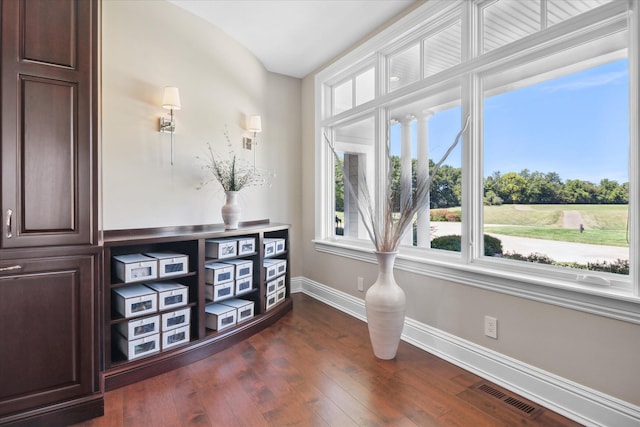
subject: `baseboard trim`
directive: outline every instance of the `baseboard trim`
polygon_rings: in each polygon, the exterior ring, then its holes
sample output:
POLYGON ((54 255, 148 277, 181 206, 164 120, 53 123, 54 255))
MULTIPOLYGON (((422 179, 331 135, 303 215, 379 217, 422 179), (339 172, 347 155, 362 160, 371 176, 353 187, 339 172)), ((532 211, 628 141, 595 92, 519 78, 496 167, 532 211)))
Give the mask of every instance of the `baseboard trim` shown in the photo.
MULTIPOLYGON (((442 331, 407 317, 403 331, 402 340, 497 384, 586 426, 640 426, 640 407, 584 386, 442 331)), ((364 300, 350 295, 304 277, 296 277, 291 280, 291 292, 301 292, 344 312, 362 321, 366 321, 364 300)))

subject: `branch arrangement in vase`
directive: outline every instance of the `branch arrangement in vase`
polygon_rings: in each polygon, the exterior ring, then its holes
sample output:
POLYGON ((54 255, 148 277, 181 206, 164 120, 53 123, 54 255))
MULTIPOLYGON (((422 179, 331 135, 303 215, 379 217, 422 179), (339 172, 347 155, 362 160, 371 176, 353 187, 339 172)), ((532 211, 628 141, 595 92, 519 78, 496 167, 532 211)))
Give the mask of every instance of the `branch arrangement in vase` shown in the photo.
MULTIPOLYGON (((383 209, 381 221, 372 198, 363 168, 358 168, 358 192, 347 178, 343 182, 356 202, 357 208, 366 230, 377 252, 396 252, 404 235, 413 221, 414 216, 429 207, 429 195, 431 183, 443 163, 456 146, 469 125, 471 116, 468 116, 463 127, 456 136, 453 142, 433 169, 432 173, 422 173, 418 175, 414 194, 401 201, 399 216, 394 215, 391 194, 391 177, 388 172, 391 168, 391 160, 389 143, 388 138, 386 147, 387 157, 386 185, 384 191, 384 201, 382 205, 383 209)), ((325 133, 324 138, 332 152, 337 163, 345 177, 345 171, 334 145, 325 133)), ((412 182, 408 180, 401 183, 401 194, 412 194, 412 182)))
POLYGON ((265 185, 273 174, 268 171, 256 168, 245 160, 238 157, 234 151, 232 145, 227 127, 225 129, 224 134, 228 147, 228 155, 226 158, 216 153, 212 148, 211 144, 207 143, 208 153, 208 158, 196 157, 204 162, 203 169, 207 170, 210 176, 202 181, 198 187, 198 190, 210 182, 217 181, 221 186, 225 192, 232 191, 239 191, 248 187, 265 185))

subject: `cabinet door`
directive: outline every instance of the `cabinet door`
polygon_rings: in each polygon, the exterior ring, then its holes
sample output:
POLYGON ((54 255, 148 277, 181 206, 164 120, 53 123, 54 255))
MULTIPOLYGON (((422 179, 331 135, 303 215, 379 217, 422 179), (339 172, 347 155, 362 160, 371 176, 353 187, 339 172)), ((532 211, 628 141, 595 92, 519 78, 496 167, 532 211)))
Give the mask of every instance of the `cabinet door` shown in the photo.
POLYGON ((95 224, 92 193, 95 182, 92 178, 95 165, 95 122, 93 103, 95 40, 94 32, 96 2, 87 0, 1 0, 1 87, 2 101, 1 124, 1 184, 2 228, 0 247, 7 248, 60 245, 93 244, 95 237, 95 224))
POLYGON ((96 390, 97 382, 93 376, 95 355, 93 336, 94 321, 92 317, 94 260, 92 255, 83 256, 48 258, 0 262, 0 417, 26 409, 87 395, 96 390))

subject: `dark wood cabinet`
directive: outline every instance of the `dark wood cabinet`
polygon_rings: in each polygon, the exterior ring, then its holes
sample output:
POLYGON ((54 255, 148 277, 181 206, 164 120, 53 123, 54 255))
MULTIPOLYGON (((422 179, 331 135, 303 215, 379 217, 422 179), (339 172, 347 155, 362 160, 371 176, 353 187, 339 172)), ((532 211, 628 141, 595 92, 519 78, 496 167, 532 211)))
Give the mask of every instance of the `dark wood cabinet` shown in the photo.
POLYGON ((0 262, 0 335, 3 349, 0 365, 0 417, 35 407, 50 404, 92 393, 94 369, 91 358, 83 354, 93 348, 94 338, 92 300, 92 288, 85 285, 91 283, 95 268, 94 257, 90 255, 80 256, 30 259, 0 262))
POLYGON ((97 218, 93 207, 92 193, 96 183, 94 176, 96 157, 94 141, 96 129, 95 90, 96 81, 97 1, 87 0, 3 0, 1 4, 2 33, 1 48, 2 59, 1 72, 2 119, 1 194, 3 220, 0 247, 7 248, 59 245, 96 244, 95 222, 97 218))
POLYGON ((97 236, 97 63, 99 0, 0 0, 0 213, 2 217, 0 232, 0 425, 66 425, 103 414, 103 398, 99 380, 98 362, 100 329, 97 315, 100 248, 97 236))

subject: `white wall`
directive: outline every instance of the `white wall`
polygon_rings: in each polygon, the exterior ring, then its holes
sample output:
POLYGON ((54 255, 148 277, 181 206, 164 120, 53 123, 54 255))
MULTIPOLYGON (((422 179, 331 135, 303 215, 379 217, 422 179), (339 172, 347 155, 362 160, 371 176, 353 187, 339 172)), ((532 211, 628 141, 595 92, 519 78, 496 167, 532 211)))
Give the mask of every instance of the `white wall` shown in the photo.
MULTIPOLYGON (((239 196, 243 220, 270 218, 272 222, 292 223, 292 236, 298 227, 301 207, 300 160, 300 80, 268 72, 253 54, 214 26, 165 1, 155 0, 103 0, 102 5, 102 136, 101 143, 102 187, 102 230, 216 223, 222 223, 220 211, 225 195, 215 181, 200 190, 195 189, 205 175, 196 156, 205 155, 207 141, 222 153, 228 152, 222 130, 227 126, 236 152, 253 163, 253 153, 242 149, 245 115, 262 115, 263 132, 258 135, 257 166, 276 173, 269 186, 246 189, 239 196), (169 112, 161 107, 164 86, 178 86, 183 109, 176 111, 175 164, 170 166, 170 135, 158 133, 158 117, 169 112)), ((301 258, 292 256, 292 274, 298 274, 301 258)))

